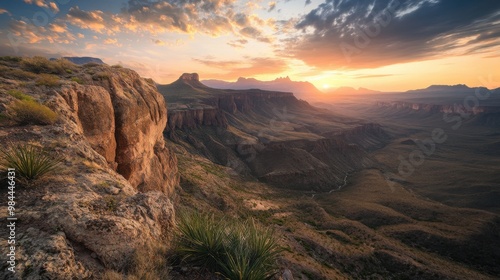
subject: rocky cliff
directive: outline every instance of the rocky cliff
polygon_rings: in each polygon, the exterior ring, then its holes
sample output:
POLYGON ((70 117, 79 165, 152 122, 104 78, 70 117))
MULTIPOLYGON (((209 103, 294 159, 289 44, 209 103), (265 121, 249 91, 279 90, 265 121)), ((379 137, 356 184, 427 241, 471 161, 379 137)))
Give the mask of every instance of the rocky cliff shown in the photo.
MULTIPOLYGON (((52 82, 46 85, 39 82, 44 78, 29 73, 17 59, 1 62, 7 65, 0 75, 0 113, 4 113, 15 100, 14 95, 5 93, 19 91, 40 103, 44 103, 59 115, 57 122, 51 126, 4 124, 0 132, 0 142, 3 147, 9 142, 30 144, 42 147, 52 156, 58 155, 64 158, 59 171, 26 189, 19 185, 16 191, 16 203, 23 206, 17 209, 16 275, 7 272, 4 261, 0 266, 0 279, 100 279, 103 272, 109 269, 125 272, 137 250, 149 245, 162 246, 173 228, 175 213, 170 198, 173 188, 179 182, 175 155, 166 148, 162 133, 166 125, 167 115, 165 103, 152 81, 140 78, 137 73, 127 69, 113 67, 92 65, 82 67, 67 65, 72 70, 65 73, 51 76, 52 82), (26 73, 22 79, 8 76, 16 71, 26 73)), ((59 61, 40 61, 49 67, 59 61)), ((7 248, 6 240, 1 240, 0 245, 7 248)), ((0 233, 8 236, 3 227, 0 233)), ((5 219, 6 209, 1 215, 5 219)))
POLYGON ((62 112, 74 121, 78 128, 89 141, 94 149, 105 158, 109 165, 122 175, 135 187, 140 191, 157 190, 167 193, 171 192, 177 182, 175 178, 176 168, 175 156, 165 149, 163 134, 167 121, 167 113, 165 101, 158 93, 154 84, 140 78, 138 74, 129 69, 118 69, 114 71, 106 71, 106 67, 102 73, 105 78, 93 81, 93 85, 66 85, 62 86, 59 94, 69 106, 69 110, 62 112))
POLYGON ((226 113, 233 114, 238 112, 243 113, 247 113, 269 103, 277 103, 290 106, 307 106, 306 103, 298 100, 289 92, 278 92, 255 89, 245 90, 227 90, 214 89, 206 86, 200 82, 198 74, 194 73, 183 73, 178 80, 169 85, 160 85, 158 87, 169 104, 168 118, 169 118, 168 132, 178 129, 190 129, 200 125, 219 127, 227 127, 227 123, 226 113))

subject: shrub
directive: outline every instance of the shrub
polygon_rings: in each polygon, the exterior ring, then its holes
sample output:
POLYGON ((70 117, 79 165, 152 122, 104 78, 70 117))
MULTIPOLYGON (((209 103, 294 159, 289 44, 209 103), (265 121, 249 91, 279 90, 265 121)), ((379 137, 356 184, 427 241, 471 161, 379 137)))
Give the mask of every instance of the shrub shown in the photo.
POLYGON ((19 62, 23 59, 21 57, 11 56, 1 56, 0 59, 0 61, 15 62, 19 62))
POLYGON ((19 144, 15 145, 11 145, 5 150, 0 150, 0 165, 6 168, 15 168, 17 174, 21 177, 28 181, 32 181, 40 178, 54 171, 58 170, 60 162, 62 161, 62 157, 52 157, 40 148, 29 144, 19 144))
POLYGON ((47 86, 52 87, 58 86, 60 84, 58 76, 50 74, 40 74, 40 75, 35 84, 40 86, 43 85, 47 86))
POLYGON ((52 62, 47 59, 47 58, 39 56, 36 56, 32 57, 24 58, 21 62, 21 66, 26 70, 36 73, 53 73, 55 70, 52 62))
POLYGON ((276 260, 281 250, 275 240, 271 230, 258 227, 253 221, 247 221, 243 223, 221 219, 217 220, 213 216, 198 214, 186 214, 181 216, 178 235, 176 239, 176 253, 187 263, 194 266, 201 266, 208 270, 221 275, 227 279, 239 280, 244 279, 251 280, 272 279, 276 273, 276 260))
POLYGON ((25 101, 34 101, 34 99, 30 96, 18 90, 10 90, 6 93, 16 98, 17 99, 25 101))
POLYGON ((30 58, 23 58, 21 62, 21 66, 26 70, 36 73, 45 73, 60 74, 64 74, 70 72, 72 73, 77 67, 75 64, 66 59, 48 60, 47 58, 39 56, 35 56, 30 58))
POLYGON ((70 80, 79 84, 83 84, 83 81, 78 77, 72 77, 70 80))
POLYGON ((39 103, 35 101, 25 100, 16 100, 13 105, 10 106, 8 112, 8 116, 19 124, 21 125, 34 124, 43 125, 47 125, 55 123, 58 117, 56 113, 46 106, 39 103))
POLYGON ((106 270, 101 279, 108 280, 120 280, 124 279, 131 280, 155 280, 160 279, 165 280, 170 279, 168 272, 166 253, 166 249, 164 245, 154 244, 156 246, 147 245, 136 250, 133 256, 130 260, 127 266, 126 273, 119 273, 112 270, 106 270))
POLYGON ((92 77, 93 80, 101 80, 108 79, 110 78, 110 74, 106 72, 100 71, 102 72, 99 72, 95 73, 92 77))
POLYGON ((32 80, 34 79, 39 76, 35 74, 34 73, 25 71, 20 69, 3 66, 0 66, 0 75, 3 77, 7 78, 11 78, 25 80, 32 80))

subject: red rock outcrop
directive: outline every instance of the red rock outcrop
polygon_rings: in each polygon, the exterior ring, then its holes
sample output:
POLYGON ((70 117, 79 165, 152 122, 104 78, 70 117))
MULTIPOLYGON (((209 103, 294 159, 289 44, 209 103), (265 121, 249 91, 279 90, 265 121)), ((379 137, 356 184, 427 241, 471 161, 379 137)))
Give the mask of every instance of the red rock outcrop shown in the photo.
POLYGON ((170 193, 178 182, 176 156, 165 147, 163 132, 167 122, 167 111, 164 98, 157 92, 155 84, 140 77, 136 72, 126 69, 112 69, 108 67, 98 67, 101 71, 100 78, 93 81, 94 85, 72 85, 64 86, 60 93, 74 112, 73 119, 95 150, 105 158, 109 165, 122 175, 135 187, 140 191, 159 190, 165 193, 170 193))

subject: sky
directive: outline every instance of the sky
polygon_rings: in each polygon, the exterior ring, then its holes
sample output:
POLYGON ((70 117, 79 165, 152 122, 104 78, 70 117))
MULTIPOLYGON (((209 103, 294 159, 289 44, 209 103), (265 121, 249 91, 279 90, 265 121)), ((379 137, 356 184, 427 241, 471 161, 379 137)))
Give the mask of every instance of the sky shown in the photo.
POLYGON ((276 0, 272 1, 206 0, 120 0, 114 1, 92 0, 1 0, 0 5, 0 55, 60 57, 65 56, 89 56, 101 58, 110 65, 118 64, 134 69, 143 76, 152 78, 159 83, 171 83, 183 73, 198 72, 202 79, 219 79, 233 82, 239 77, 252 77, 262 80, 271 80, 288 75, 292 80, 311 82, 322 90, 343 86, 360 87, 386 91, 397 91, 421 88, 434 84, 465 84, 472 86, 500 87, 500 0, 358 0, 276 0))

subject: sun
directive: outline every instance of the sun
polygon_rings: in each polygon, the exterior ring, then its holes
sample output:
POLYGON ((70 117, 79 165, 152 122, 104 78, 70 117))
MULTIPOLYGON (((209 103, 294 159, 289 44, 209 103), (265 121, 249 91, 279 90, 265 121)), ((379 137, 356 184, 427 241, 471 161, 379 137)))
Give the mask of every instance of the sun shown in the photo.
POLYGON ((330 85, 326 84, 323 84, 322 88, 325 89, 331 88, 330 87, 330 85))

